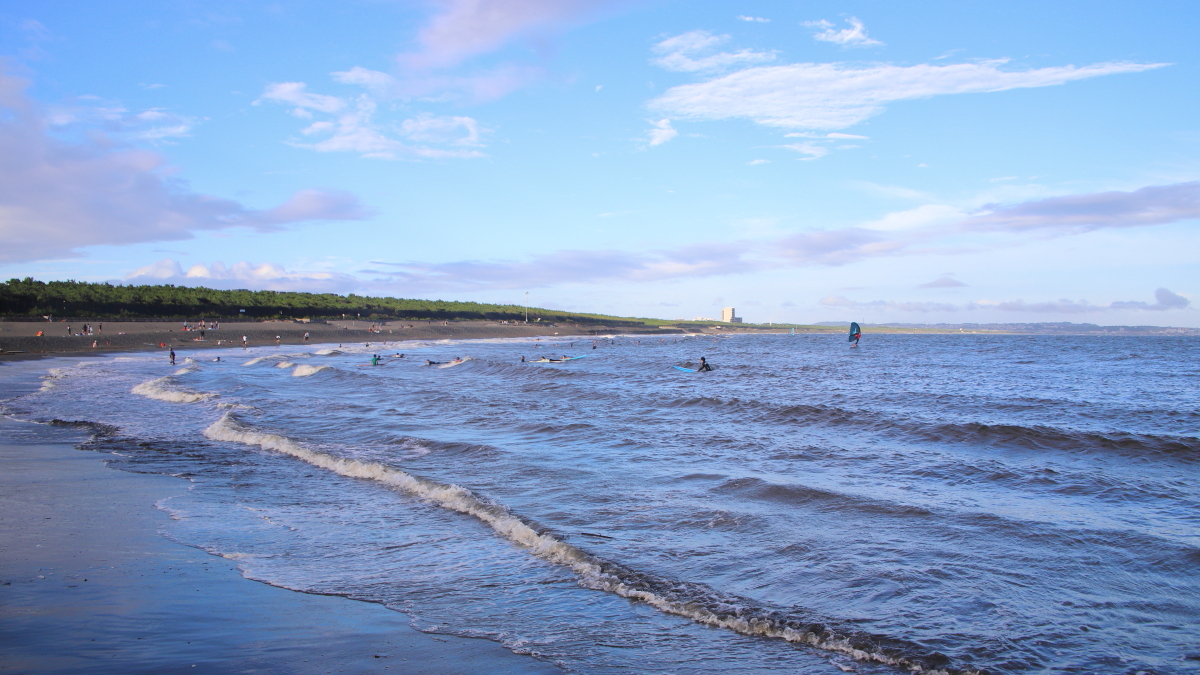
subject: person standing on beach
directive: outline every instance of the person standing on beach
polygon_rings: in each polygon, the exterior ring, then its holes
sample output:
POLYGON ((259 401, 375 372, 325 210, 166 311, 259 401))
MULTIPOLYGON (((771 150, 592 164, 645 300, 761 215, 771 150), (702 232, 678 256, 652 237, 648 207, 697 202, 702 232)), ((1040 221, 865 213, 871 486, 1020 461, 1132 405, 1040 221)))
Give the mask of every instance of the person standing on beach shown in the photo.
POLYGON ((309 332, 305 332, 303 338, 305 342, 309 341, 310 336, 309 332))
POLYGON ((176 355, 172 348, 169 352, 170 364, 171 365, 176 365, 176 355))
POLYGON ((247 346, 247 336, 243 335, 242 338, 243 346, 244 350, 247 346))

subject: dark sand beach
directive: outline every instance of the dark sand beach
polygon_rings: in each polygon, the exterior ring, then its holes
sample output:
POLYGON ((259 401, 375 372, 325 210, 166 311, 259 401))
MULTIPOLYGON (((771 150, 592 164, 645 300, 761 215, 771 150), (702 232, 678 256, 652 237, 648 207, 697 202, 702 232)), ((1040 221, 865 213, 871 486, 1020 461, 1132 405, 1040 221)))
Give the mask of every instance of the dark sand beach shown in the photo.
MULTIPOLYGON (((158 529, 171 520, 154 503, 186 491, 190 483, 179 477, 125 472, 104 466, 108 455, 74 448, 87 435, 75 429, 50 427, 0 418, 0 673, 411 673, 416 674, 559 673, 558 667, 510 651, 492 641, 425 634, 409 626, 409 617, 376 604, 339 597, 298 593, 243 578, 235 562, 167 539, 158 529)), ((4 367, 4 399, 38 388, 37 368, 27 363, 4 367)))
POLYGON ((547 336, 588 336, 635 330, 640 334, 681 334, 680 329, 641 327, 636 328, 589 325, 534 323, 503 323, 492 321, 393 321, 389 322, 349 321, 301 323, 292 321, 258 322, 221 322, 219 330, 182 330, 183 322, 106 322, 103 318, 68 322, 0 321, 0 360, 35 358, 47 355, 75 355, 117 352, 242 347, 244 335, 249 347, 280 345, 347 343, 360 344, 380 344, 406 340, 451 339, 478 339, 547 336), (85 322, 93 325, 93 334, 77 335, 85 322))
POLYGON ((186 480, 172 477, 129 473, 104 467, 104 455, 75 449, 68 443, 31 439, 25 423, 4 420, 0 425, 0 644, 0 673, 484 673, 556 673, 558 668, 511 652, 494 642, 424 634, 410 627, 406 616, 376 604, 289 591, 242 578, 233 562, 172 541, 157 532, 170 518, 154 506, 156 501, 188 489, 186 480))

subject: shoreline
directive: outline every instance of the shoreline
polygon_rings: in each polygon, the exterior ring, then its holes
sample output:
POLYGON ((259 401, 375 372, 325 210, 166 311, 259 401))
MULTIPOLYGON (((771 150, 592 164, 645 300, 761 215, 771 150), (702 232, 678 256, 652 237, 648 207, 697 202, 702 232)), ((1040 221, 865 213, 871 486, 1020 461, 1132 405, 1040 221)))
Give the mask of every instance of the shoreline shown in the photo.
MULTIPOLYGON (((302 323, 280 321, 223 323, 219 330, 206 330, 201 341, 199 330, 181 331, 182 325, 174 322, 131 322, 109 323, 107 331, 81 336, 52 335, 37 336, 36 332, 76 330, 82 325, 53 322, 0 322, 0 361, 29 360, 56 356, 73 357, 132 352, 177 350, 241 348, 244 335, 248 347, 289 346, 312 344, 355 344, 446 339, 485 339, 535 337, 591 337, 625 332, 624 327, 582 326, 551 324, 501 324, 497 322, 391 322, 345 321, 334 323, 302 323), (374 324, 379 330, 369 330, 374 324)), ((639 334, 664 335, 685 335, 681 329, 636 328, 639 334)), ((105 323, 101 318, 93 321, 98 328, 105 323)))
POLYGON ((91 674, 213 672, 322 673, 418 673, 460 675, 480 673, 553 675, 561 669, 487 640, 423 633, 411 627, 409 616, 374 603, 293 591, 244 578, 234 562, 169 539, 159 531, 171 518, 154 503, 189 488, 184 479, 162 475, 133 473, 105 466, 105 455, 73 447, 83 439, 78 433, 0 417, 0 617, 0 672, 91 674))

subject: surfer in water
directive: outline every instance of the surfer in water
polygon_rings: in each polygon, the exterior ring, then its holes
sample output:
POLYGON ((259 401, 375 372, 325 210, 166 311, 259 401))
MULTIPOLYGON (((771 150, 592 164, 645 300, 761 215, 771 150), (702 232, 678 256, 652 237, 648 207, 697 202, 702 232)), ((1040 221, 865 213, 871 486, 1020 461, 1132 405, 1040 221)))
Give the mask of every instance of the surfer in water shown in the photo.
POLYGON ((702 356, 700 359, 700 364, 696 371, 697 372, 710 372, 713 370, 706 360, 706 358, 702 356))
POLYGON ((858 322, 852 322, 849 335, 849 341, 853 342, 852 347, 857 347, 861 338, 861 329, 857 323, 858 322))

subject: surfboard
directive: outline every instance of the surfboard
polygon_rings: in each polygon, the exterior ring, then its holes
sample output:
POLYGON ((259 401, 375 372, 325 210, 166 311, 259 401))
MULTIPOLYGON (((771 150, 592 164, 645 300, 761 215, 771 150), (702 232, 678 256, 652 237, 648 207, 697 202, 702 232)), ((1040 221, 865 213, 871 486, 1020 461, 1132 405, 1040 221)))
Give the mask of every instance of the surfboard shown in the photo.
POLYGON ((686 372, 693 373, 698 372, 694 369, 691 369, 679 366, 671 366, 674 368, 681 371, 686 372))

